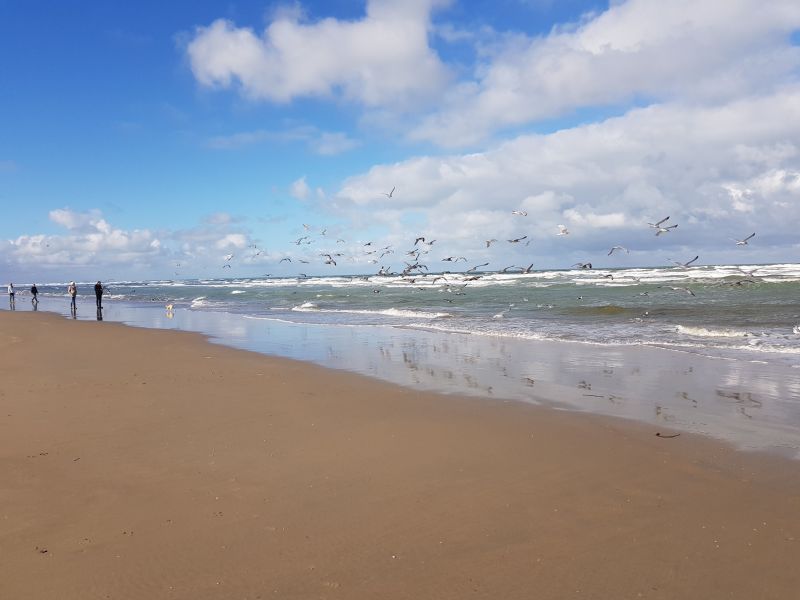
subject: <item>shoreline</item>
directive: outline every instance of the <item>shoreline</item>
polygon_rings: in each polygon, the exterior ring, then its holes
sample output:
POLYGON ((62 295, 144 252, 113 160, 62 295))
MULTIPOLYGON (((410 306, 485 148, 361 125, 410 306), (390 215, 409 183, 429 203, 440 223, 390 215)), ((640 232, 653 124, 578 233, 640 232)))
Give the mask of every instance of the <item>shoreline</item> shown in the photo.
POLYGON ((575 593, 585 597, 713 598, 787 598, 800 584, 795 565, 800 552, 800 464, 776 456, 739 452, 724 443, 691 435, 661 440, 648 425, 514 402, 491 403, 474 397, 432 394, 314 365, 211 344, 199 334, 66 320, 51 314, 0 314, 0 370, 2 374, 0 463, 2 518, 0 522, 0 596, 43 598, 304 598, 561 598, 575 593))
MULTIPOLYGON (((780 363, 719 359, 668 348, 596 345, 545 340, 522 340, 430 331, 395 326, 299 324, 232 313, 181 308, 167 314, 163 307, 107 301, 104 313, 105 322, 120 322, 134 327, 198 332, 217 343, 270 356, 279 356, 372 377, 420 391, 476 396, 490 402, 512 400, 576 412, 605 415, 709 437, 731 443, 742 450, 764 451, 800 459, 800 379, 800 370, 780 363)), ((95 320, 94 303, 79 303, 78 320, 95 320)), ((60 312, 48 302, 49 312, 70 319, 65 303, 60 312)))

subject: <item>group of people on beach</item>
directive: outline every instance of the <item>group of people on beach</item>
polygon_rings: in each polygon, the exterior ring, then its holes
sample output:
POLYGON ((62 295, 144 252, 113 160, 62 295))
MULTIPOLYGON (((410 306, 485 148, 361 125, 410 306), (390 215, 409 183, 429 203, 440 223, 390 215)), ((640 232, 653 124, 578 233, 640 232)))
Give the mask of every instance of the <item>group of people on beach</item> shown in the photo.
MULTIPOLYGON (((72 280, 67 287, 67 293, 70 298, 70 310, 73 315, 77 312, 77 306, 76 302, 77 294, 77 284, 72 280)), ((102 308, 102 297, 106 289, 99 280, 94 286, 94 290, 96 298, 96 305, 99 315, 102 308)), ((7 289, 9 297, 10 309, 14 311, 16 307, 15 302, 16 291, 13 283, 9 282, 7 289)), ((30 287, 31 301, 35 311, 38 309, 39 299, 38 300, 39 290, 35 283, 30 287)))

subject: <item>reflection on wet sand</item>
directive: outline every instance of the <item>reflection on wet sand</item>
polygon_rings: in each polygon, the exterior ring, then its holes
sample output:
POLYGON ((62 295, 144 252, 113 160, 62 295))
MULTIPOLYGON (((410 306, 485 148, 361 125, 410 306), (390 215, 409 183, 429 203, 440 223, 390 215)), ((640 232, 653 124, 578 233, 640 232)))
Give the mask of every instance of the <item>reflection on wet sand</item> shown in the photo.
POLYGON ((139 326, 201 332, 226 345, 310 362, 384 379, 401 385, 442 392, 517 400, 626 418, 714 436, 749 449, 771 449, 800 458, 800 369, 782 365, 706 358, 684 352, 639 346, 598 346, 589 344, 508 339, 466 334, 447 334, 396 327, 303 325, 231 314, 177 309, 165 315, 162 308, 109 303, 104 319, 139 326))

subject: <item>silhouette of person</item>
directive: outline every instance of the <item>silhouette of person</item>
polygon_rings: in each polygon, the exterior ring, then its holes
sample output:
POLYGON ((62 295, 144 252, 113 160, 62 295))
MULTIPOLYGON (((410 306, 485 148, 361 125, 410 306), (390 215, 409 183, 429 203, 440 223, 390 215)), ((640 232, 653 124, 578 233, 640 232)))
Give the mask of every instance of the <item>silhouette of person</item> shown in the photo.
POLYGON ((102 283, 98 280, 94 287, 96 298, 96 305, 98 310, 102 310, 102 297, 104 290, 102 283))
POLYGON ((13 283, 9 283, 8 286, 8 293, 9 297, 10 309, 13 310, 15 309, 15 292, 14 288, 13 283))
POLYGON ((31 301, 34 306, 35 307, 38 303, 38 289, 35 283, 34 283, 30 289, 30 291, 32 295, 32 299, 31 301))

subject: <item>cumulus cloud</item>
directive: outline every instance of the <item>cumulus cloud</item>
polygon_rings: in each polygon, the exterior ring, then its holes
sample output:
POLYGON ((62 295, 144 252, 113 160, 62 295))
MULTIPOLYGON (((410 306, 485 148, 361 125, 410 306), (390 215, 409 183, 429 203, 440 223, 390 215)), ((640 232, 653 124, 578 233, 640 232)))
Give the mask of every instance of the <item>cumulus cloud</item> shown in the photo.
MULTIPOLYGON (((479 249, 486 236, 501 239, 527 235, 531 243, 523 252, 536 252, 551 265, 553 256, 623 243, 651 253, 653 262, 664 262, 659 252, 673 244, 695 247, 727 244, 731 237, 759 229, 761 244, 791 233, 800 215, 800 86, 789 87, 763 97, 753 97, 716 107, 675 104, 655 105, 600 122, 542 135, 522 135, 481 153, 420 157, 388 165, 379 165, 345 182, 331 203, 346 215, 369 214, 372 219, 401 210, 400 222, 415 214, 420 230, 464 250, 479 249), (646 224, 669 215, 682 226, 668 236, 655 237, 646 224), (557 224, 567 224, 571 235, 554 240, 557 224), (397 190, 391 199, 379 193, 396 181, 397 190), (526 210, 528 217, 512 216, 511 210, 526 210)), ((524 250, 505 246, 503 252, 524 250)))
POLYGON ((562 115, 583 107, 611 106, 644 99, 693 101, 703 103, 718 103, 773 88, 800 67, 800 48, 791 44, 788 35, 800 26, 800 4, 793 0, 777 0, 765 4, 757 0, 739 0, 728 2, 688 0, 630 0, 614 3, 604 13, 588 15, 577 26, 556 28, 546 36, 531 38, 518 34, 508 35, 506 41, 483 48, 483 59, 476 65, 473 76, 451 89, 441 110, 427 118, 411 132, 411 138, 452 146, 473 144, 500 128, 522 125, 562 115))
POLYGON ((191 68, 198 82, 205 86, 221 88, 235 87, 247 98, 283 103, 299 97, 342 97, 366 106, 408 106, 439 93, 448 80, 448 70, 428 44, 432 9, 447 3, 442 0, 369 0, 363 19, 349 21, 327 18, 314 22, 303 22, 298 10, 277 12, 262 34, 220 18, 206 27, 198 27, 186 48, 191 68))
POLYGON ((98 211, 76 212, 69 209, 58 209, 50 212, 50 220, 68 230, 67 235, 23 235, 9 241, 8 254, 10 262, 18 264, 67 268, 78 268, 86 266, 129 266, 147 263, 162 252, 161 241, 155 233, 149 230, 125 230, 111 226, 98 211))

